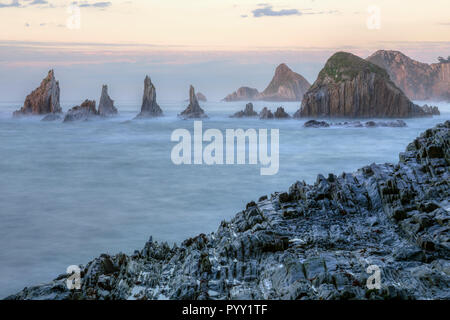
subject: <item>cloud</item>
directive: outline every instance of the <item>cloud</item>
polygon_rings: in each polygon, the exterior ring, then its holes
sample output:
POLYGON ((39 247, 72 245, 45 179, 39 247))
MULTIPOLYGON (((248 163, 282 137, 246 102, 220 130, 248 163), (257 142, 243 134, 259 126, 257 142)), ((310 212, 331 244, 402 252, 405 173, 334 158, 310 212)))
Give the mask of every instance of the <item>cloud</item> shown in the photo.
POLYGON ((21 7, 21 6, 18 0, 12 0, 11 2, 7 4, 1 3, 0 4, 0 8, 17 7, 21 7))
MULTIPOLYGON (((80 8, 81 7, 85 7, 102 8, 106 8, 112 6, 112 3, 108 1, 104 1, 100 2, 91 2, 93 3, 85 2, 81 2, 78 4, 80 8)), ((74 2, 74 4, 77 4, 77 2, 74 2)))
POLYGON ((254 17, 258 17, 271 16, 271 17, 278 16, 284 16, 301 15, 302 13, 296 9, 284 9, 277 11, 273 10, 273 6, 268 4, 259 4, 259 6, 264 6, 261 8, 259 8, 252 11, 254 17))

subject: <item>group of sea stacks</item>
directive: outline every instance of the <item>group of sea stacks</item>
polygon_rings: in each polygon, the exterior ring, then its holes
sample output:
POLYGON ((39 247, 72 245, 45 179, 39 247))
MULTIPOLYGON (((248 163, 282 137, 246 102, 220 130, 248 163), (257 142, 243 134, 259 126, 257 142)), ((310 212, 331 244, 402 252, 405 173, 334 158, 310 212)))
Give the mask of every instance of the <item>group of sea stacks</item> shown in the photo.
MULTIPOLYGON (((105 118, 117 115, 118 111, 114 105, 114 101, 108 96, 108 87, 103 84, 99 106, 96 109, 96 101, 86 99, 81 105, 72 107, 64 116, 60 103, 60 94, 59 83, 55 78, 54 71, 50 70, 46 78, 43 80, 38 88, 28 95, 23 106, 20 110, 14 112, 13 116, 36 115, 47 115, 41 120, 46 121, 63 120, 63 122, 82 121, 98 118, 105 118)), ((163 112, 156 100, 156 91, 155 87, 147 75, 144 81, 144 91, 141 111, 136 117, 136 119, 150 118, 162 116, 163 112)), ((206 118, 204 111, 199 105, 198 98, 207 100, 202 94, 195 94, 194 86, 190 86, 189 97, 189 105, 179 116, 184 119, 199 118, 206 118)))
MULTIPOLYGON (((430 65, 415 61, 397 51, 388 51, 380 50, 368 58, 363 59, 350 53, 338 52, 330 57, 312 85, 302 76, 294 72, 284 64, 279 65, 272 80, 266 89, 260 93, 257 89, 242 87, 223 100, 228 101, 302 101, 300 109, 292 116, 296 118, 402 118, 439 115, 439 108, 427 105, 420 107, 409 99, 431 100, 450 100, 450 63, 443 62, 430 65)), ((59 84, 55 79, 53 70, 51 70, 40 86, 27 97, 23 107, 14 113, 14 116, 32 114, 47 115, 43 120, 55 120, 63 117, 59 101, 59 84)), ((107 87, 103 86, 99 107, 97 111, 94 101, 87 100, 80 105, 69 109, 63 121, 86 120, 95 117, 106 117, 118 114, 113 102, 108 95, 107 87)), ((141 111, 136 118, 149 118, 161 116, 163 112, 156 101, 156 89, 147 75, 144 84, 144 93, 141 111)), ((178 116, 184 119, 206 118, 207 116, 199 104, 199 100, 206 101, 204 94, 196 93, 191 85, 189 92, 189 106, 178 116)), ((281 106, 274 113, 265 107, 259 114, 260 119, 284 119, 290 117, 281 106)), ((232 116, 237 118, 258 116, 249 103, 244 110, 232 116)))

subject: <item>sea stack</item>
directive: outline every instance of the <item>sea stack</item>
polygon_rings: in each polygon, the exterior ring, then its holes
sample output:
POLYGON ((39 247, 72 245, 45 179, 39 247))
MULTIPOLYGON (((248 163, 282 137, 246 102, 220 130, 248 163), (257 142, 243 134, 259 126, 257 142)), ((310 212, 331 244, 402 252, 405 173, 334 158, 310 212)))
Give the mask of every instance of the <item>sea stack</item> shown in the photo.
POLYGON ((243 111, 236 112, 235 114, 230 117, 235 118, 239 118, 250 117, 254 117, 258 115, 257 112, 254 111, 252 103, 248 103, 243 111))
POLYGON ((417 100, 443 100, 450 101, 450 62, 444 62, 429 64, 413 60, 404 54, 398 51, 386 50, 379 50, 366 59, 384 69, 389 73, 391 79, 410 99, 417 100))
POLYGON ((287 65, 283 63, 278 66, 275 71, 275 75, 266 89, 259 95, 259 100, 270 101, 301 101, 304 95, 311 86, 309 82, 305 78, 299 74, 292 71, 287 65))
POLYGON ((248 87, 240 87, 239 89, 231 94, 228 95, 222 100, 227 102, 238 101, 258 100, 259 92, 257 89, 248 87))
POLYGON ((190 102, 188 106, 179 116, 185 119, 207 118, 207 116, 204 112, 204 111, 200 106, 198 102, 194 87, 191 84, 189 92, 189 102, 190 102))
POLYGON ((14 112, 12 116, 33 115, 42 115, 52 113, 56 114, 62 112, 60 105, 60 93, 59 82, 55 78, 54 74, 54 70, 49 70, 47 77, 43 79, 39 87, 27 96, 23 106, 21 109, 14 112))
POLYGON ((285 111, 283 107, 278 107, 274 114, 274 117, 277 119, 286 119, 290 118, 290 115, 286 112, 285 111))
POLYGON ((141 108, 141 112, 138 114, 136 118, 149 118, 162 116, 163 113, 160 107, 156 101, 156 90, 149 76, 146 76, 144 83, 144 91, 143 100, 141 108))
POLYGON ((86 99, 81 105, 71 108, 67 113, 64 118, 64 122, 82 121, 86 121, 96 117, 97 115, 98 117, 98 112, 96 109, 96 104, 95 100, 88 100, 86 99))
POLYGON ((273 113, 266 107, 264 107, 260 113, 259 116, 260 119, 273 119, 274 117, 273 113))
POLYGON ((329 58, 325 66, 321 71, 316 81, 304 96, 301 108, 295 113, 294 117, 334 117, 357 118, 369 118, 373 117, 384 118, 404 118, 430 115, 420 107, 409 100, 406 96, 390 79, 387 71, 372 63, 350 53, 338 52, 329 58))
POLYGON ((102 87, 102 91, 99 105, 98 110, 99 115, 103 117, 107 117, 116 115, 118 113, 117 109, 114 105, 114 101, 109 97, 108 93, 108 89, 107 85, 103 85, 102 87))

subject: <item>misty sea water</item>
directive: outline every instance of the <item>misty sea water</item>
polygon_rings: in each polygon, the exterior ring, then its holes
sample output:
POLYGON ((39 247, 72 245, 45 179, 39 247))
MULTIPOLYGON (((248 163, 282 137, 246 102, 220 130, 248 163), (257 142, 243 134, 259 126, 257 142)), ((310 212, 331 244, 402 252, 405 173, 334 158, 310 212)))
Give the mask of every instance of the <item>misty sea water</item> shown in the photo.
MULTIPOLYGON (((166 116, 158 119, 131 121, 140 110, 140 103, 118 102, 119 116, 108 120, 68 123, 39 121, 42 117, 12 119, 11 112, 21 107, 21 102, 0 103, 0 299, 28 286, 49 281, 65 271, 68 265, 85 263, 103 253, 132 252, 143 247, 151 234, 156 241, 179 242, 196 234, 214 232, 222 220, 229 219, 249 202, 276 191, 285 191, 298 179, 313 184, 318 174, 351 172, 371 163, 398 162, 398 154, 422 131, 450 118, 450 104, 436 103, 441 111, 441 116, 405 120, 407 128, 303 128, 304 120, 278 120, 232 119, 227 116, 245 108, 245 102, 214 102, 200 103, 210 118, 203 121, 204 130, 211 128, 221 129, 278 128, 280 135, 280 165, 278 174, 273 176, 260 176, 260 165, 185 165, 175 166, 170 157, 172 147, 177 143, 169 141, 172 131, 181 127, 193 131, 193 121, 180 120, 175 116, 187 106, 187 102, 159 101, 166 116)), ((265 105, 274 110, 282 104, 291 115, 299 108, 299 103, 275 103, 257 102, 254 109, 259 112, 265 105)), ((63 110, 67 109, 77 103, 63 103, 63 110)))

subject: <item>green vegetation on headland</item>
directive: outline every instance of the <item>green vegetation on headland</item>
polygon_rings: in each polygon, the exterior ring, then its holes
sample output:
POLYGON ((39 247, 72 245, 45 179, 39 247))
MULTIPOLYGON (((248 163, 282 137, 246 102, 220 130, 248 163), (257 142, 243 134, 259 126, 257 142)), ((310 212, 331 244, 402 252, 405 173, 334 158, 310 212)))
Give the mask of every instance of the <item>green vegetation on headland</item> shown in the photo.
POLYGON ((357 76, 361 72, 376 73, 385 78, 389 79, 389 75, 385 70, 370 62, 350 53, 344 52, 338 52, 331 56, 328 60, 325 66, 319 74, 318 79, 322 80, 326 77, 332 78, 334 82, 338 83, 344 80, 351 80, 357 76))

